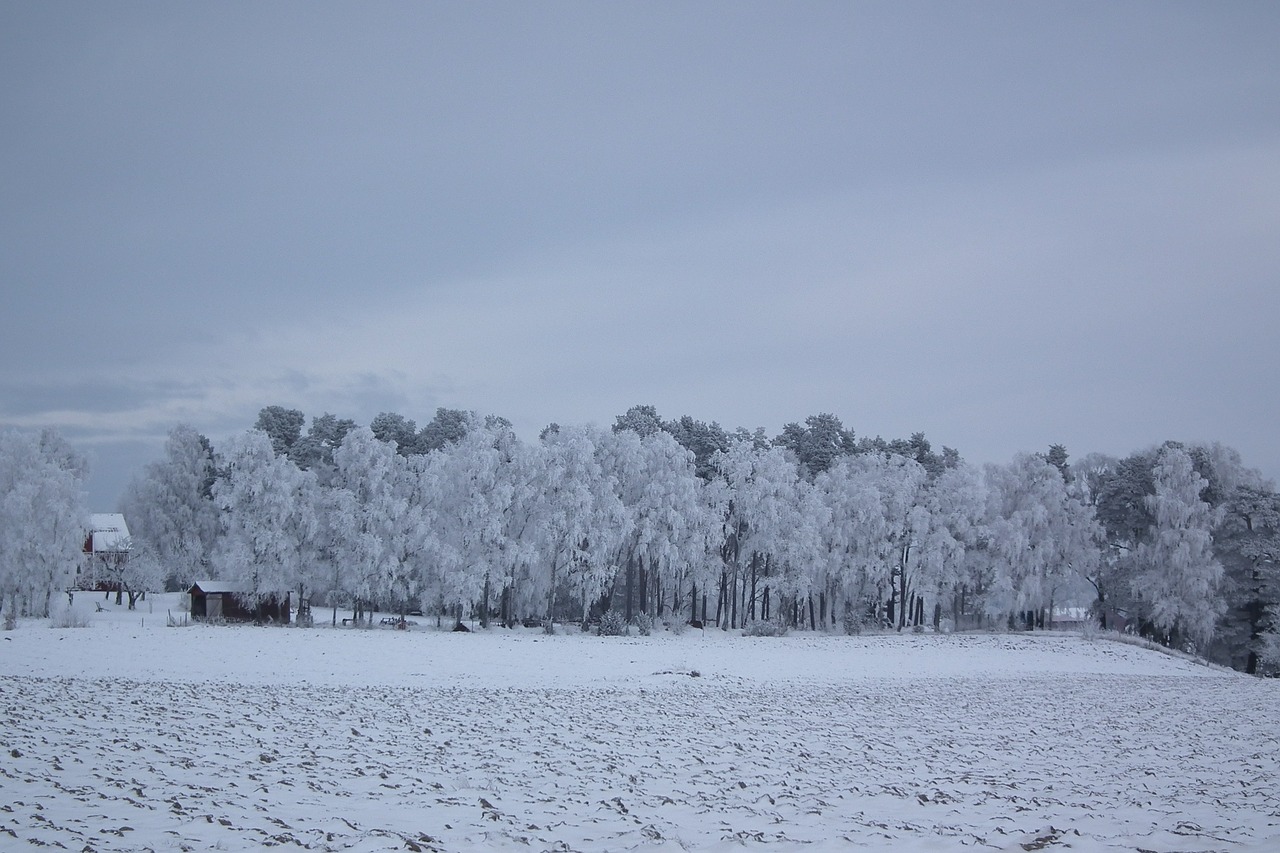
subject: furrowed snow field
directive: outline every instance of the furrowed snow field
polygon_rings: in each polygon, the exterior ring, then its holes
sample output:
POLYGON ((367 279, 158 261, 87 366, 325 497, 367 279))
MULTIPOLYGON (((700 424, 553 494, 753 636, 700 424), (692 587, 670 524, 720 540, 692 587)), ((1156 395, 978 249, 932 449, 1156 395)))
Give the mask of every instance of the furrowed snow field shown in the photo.
POLYGON ((52 629, 48 620, 24 622, 0 641, 0 850, 242 850, 270 846, 327 850, 954 850, 1280 851, 1280 685, 1139 648, 1065 633, 745 637, 712 629, 626 638, 500 630, 459 635, 423 627, 413 630, 194 626, 168 629, 162 599, 131 614, 111 608, 83 628, 52 629))

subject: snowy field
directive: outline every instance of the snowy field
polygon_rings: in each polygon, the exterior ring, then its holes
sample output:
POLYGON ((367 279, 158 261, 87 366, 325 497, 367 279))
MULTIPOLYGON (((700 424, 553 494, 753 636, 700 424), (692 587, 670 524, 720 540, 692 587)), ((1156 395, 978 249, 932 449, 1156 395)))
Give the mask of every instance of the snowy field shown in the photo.
POLYGON ((1280 851, 1280 681, 1262 681, 1121 644, 1066 635, 890 635, 751 638, 713 630, 632 639, 501 631, 455 634, 422 627, 411 631, 165 626, 166 599, 136 611, 95 613, 87 628, 51 628, 49 621, 26 621, 0 639, 0 850, 241 850, 272 846, 326 850, 889 850, 897 852, 968 850, 1280 851))

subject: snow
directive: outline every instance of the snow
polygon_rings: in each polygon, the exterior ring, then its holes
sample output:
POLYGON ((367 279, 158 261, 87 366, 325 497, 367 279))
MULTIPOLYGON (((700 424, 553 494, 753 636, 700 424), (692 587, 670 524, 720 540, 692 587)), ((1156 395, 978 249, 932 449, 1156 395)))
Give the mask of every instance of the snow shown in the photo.
POLYGON ((91 547, 94 553, 128 550, 127 545, 130 540, 129 530, 123 514, 115 513, 94 513, 90 515, 91 547))
MULTIPOLYGON (((1272 851, 1280 849, 1280 685, 1121 643, 1063 633, 745 637, 712 629, 623 638, 516 632, 213 626, 165 627, 173 596, 155 598, 133 613, 109 604, 85 628, 51 629, 49 620, 27 620, 0 640, 0 850, 56 843, 75 850, 235 850, 277 845, 324 850, 925 850, 1272 851)), ((76 610, 91 613, 100 597, 79 595, 76 610)))

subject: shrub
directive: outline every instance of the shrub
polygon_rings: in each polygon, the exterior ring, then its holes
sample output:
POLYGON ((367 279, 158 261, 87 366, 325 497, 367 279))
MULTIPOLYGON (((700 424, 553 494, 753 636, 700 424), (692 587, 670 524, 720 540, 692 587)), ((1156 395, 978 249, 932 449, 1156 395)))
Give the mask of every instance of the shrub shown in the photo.
POLYGON ((69 628, 84 628, 89 626, 91 620, 88 614, 80 612, 71 606, 55 614, 51 620, 51 627, 62 629, 69 628))
POLYGON ((54 598, 50 603, 50 627, 59 629, 88 627, 91 620, 89 612, 83 607, 77 607, 71 595, 65 600, 61 597, 54 598))
POLYGON ((677 617, 671 620, 667 625, 668 630, 674 635, 682 635, 687 627, 687 623, 682 619, 677 617))
POLYGON ((638 632, 642 636, 650 636, 652 632, 654 621, 652 617, 647 613, 642 612, 636 617, 635 622, 638 632))
POLYGON ((618 611, 609 610, 604 613, 600 621, 599 632, 599 636, 626 636, 629 632, 629 627, 626 622, 624 616, 618 611))
POLYGON ((786 624, 780 621, 770 620, 758 620, 747 623, 743 630, 743 636, 758 637, 779 637, 784 636, 789 632, 786 624))
POLYGON ((547 619, 542 624, 543 633, 547 635, 556 635, 556 630, 553 622, 551 619, 547 619))

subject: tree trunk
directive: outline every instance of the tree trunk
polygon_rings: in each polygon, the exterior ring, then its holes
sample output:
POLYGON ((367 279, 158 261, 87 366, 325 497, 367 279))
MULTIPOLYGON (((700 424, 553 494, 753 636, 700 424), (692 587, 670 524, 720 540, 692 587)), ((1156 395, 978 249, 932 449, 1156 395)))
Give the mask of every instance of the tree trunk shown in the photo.
POLYGON ((555 595, 556 571, 556 561, 553 559, 550 575, 550 588, 548 592, 545 617, 545 622, 551 622, 555 616, 553 611, 555 595))
POLYGON ((737 617, 738 613, 739 598, 738 591, 738 577, 739 573, 736 566, 730 581, 730 614, 729 625, 730 629, 738 627, 737 617))
POLYGON ((633 617, 632 601, 633 597, 633 586, 635 570, 635 558, 634 551, 629 551, 626 559, 625 580, 625 618, 627 624, 631 624, 633 617))
POLYGON ((646 566, 643 556, 638 558, 638 577, 640 594, 639 609, 641 613, 648 613, 649 609, 648 604, 647 595, 649 584, 649 572, 646 566))
POLYGON ((717 627, 725 627, 722 623, 722 615, 724 608, 727 591, 727 571, 722 569, 717 600, 716 615, 716 623, 717 627))

